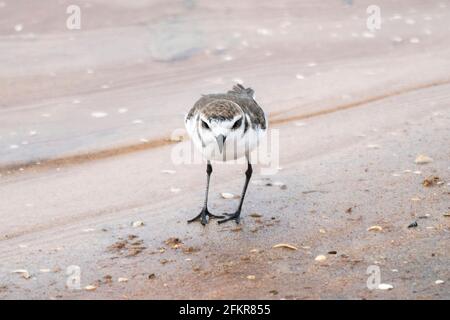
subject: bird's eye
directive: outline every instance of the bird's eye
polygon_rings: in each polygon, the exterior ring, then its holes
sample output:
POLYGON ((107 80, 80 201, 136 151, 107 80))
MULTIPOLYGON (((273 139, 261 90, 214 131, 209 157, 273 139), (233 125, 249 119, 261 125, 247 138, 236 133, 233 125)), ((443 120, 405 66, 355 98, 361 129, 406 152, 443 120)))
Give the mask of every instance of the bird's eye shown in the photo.
POLYGON ((204 121, 202 119, 202 127, 205 129, 210 129, 209 125, 204 121))
POLYGON ((241 125, 242 123, 242 118, 241 118, 235 122, 232 128, 234 130, 238 129, 241 125))

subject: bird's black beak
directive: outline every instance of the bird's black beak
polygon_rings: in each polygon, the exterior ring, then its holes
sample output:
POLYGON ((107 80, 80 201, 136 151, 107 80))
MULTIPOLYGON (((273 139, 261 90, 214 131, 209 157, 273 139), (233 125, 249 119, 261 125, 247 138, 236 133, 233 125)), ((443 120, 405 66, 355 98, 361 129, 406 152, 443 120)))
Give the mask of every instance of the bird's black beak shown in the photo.
POLYGON ((223 148, 225 143, 226 137, 224 135, 220 135, 216 137, 216 138, 219 148, 220 153, 222 153, 223 148))

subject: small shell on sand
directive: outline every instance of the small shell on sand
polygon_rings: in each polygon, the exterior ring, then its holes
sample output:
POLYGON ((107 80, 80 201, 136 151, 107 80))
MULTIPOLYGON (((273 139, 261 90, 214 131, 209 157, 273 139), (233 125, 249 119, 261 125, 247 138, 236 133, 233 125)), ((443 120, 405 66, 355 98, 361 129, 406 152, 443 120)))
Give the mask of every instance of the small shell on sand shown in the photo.
POLYGON ((279 243, 281 244, 277 244, 272 247, 275 248, 284 248, 292 250, 298 250, 298 248, 293 245, 285 243, 279 243))
POLYGON ((18 269, 13 271, 12 272, 12 273, 16 273, 22 275, 23 278, 27 279, 31 278, 30 274, 29 273, 26 269, 18 269))

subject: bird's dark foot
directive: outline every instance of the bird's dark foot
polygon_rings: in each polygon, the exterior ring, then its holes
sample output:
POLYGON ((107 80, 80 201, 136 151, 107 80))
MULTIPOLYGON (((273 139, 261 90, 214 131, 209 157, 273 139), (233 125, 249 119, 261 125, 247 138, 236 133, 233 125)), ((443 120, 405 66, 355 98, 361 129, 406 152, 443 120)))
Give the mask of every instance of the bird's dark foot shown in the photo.
POLYGON ((238 211, 232 214, 226 213, 224 214, 229 217, 226 218, 218 221, 219 225, 220 224, 224 223, 228 221, 233 220, 238 224, 240 223, 240 211, 238 211))
POLYGON ((215 215, 210 213, 207 208, 205 208, 195 217, 187 221, 189 223, 191 223, 195 221, 200 220, 200 221, 202 225, 206 225, 208 222, 208 216, 210 219, 215 218, 219 218, 217 219, 224 218, 224 216, 215 215))

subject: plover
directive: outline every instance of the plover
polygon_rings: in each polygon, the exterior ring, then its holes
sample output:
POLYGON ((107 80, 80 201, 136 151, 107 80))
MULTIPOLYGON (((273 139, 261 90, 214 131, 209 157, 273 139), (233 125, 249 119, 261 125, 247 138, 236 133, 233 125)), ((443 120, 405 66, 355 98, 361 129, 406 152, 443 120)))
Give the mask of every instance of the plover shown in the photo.
POLYGON ((266 132, 268 124, 264 112, 256 102, 254 98, 254 91, 250 88, 246 88, 238 84, 225 94, 213 94, 203 95, 194 105, 185 118, 185 124, 188 132, 194 144, 203 154, 207 160, 207 179, 205 199, 203 207, 199 215, 188 221, 189 223, 198 220, 204 225, 208 222, 208 218, 222 218, 217 222, 221 223, 232 220, 239 224, 240 215, 246 192, 253 171, 250 159, 250 153, 257 145, 266 132), (235 160, 244 156, 247 160, 248 167, 245 173, 246 177, 238 208, 233 214, 224 213, 227 217, 211 214, 208 210, 208 197, 210 178, 212 171, 211 160, 222 161, 235 160))

